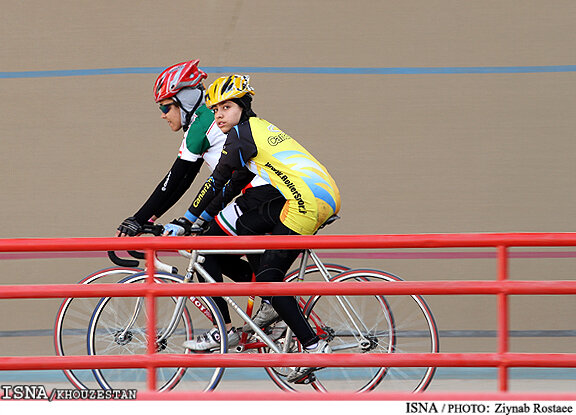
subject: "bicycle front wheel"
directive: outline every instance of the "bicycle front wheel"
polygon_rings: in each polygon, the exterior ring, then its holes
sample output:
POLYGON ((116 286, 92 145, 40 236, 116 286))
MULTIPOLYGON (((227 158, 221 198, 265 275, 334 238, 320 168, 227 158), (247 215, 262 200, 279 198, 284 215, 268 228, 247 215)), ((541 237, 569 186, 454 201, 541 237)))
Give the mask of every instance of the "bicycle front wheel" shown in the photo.
MULTIPOLYGON (((87 346, 86 341, 90 319, 100 298, 66 298, 62 303, 57 313, 54 331, 54 340, 56 355, 61 356, 79 355, 87 356, 87 346)), ((81 280, 78 284, 107 283, 115 283, 137 273, 143 269, 135 268, 112 267, 97 271, 81 280)), ((63 371, 65 375, 76 388, 80 389, 99 388, 90 369, 67 369, 63 371)))
MULTIPOLYGON (((87 346, 89 355, 131 355, 147 353, 147 338, 146 334, 147 314, 144 299, 131 297, 107 297, 101 299, 93 311, 88 331, 87 346)), ((156 344, 157 353, 189 354, 190 350, 186 349, 182 346, 184 342, 207 332, 216 326, 222 334, 226 332, 222 318, 211 298, 193 297, 191 307, 184 306, 179 316, 174 331, 166 338, 156 344)), ((180 383, 182 389, 193 391, 205 391, 214 389, 221 379, 224 368, 202 368, 167 367, 156 369, 157 389, 161 391, 170 390, 180 383)), ((142 390, 147 389, 147 369, 94 369, 93 373, 100 387, 104 389, 128 388, 142 390)), ((178 299, 174 297, 156 297, 156 338, 161 339, 163 333, 168 331, 169 323, 173 317, 178 299)), ((182 277, 168 274, 156 273, 155 280, 159 283, 182 283, 182 277)), ((146 273, 140 273, 126 279, 121 283, 144 283, 147 278, 146 273)), ((226 341, 224 340, 216 353, 226 353, 226 341)))
MULTIPOLYGON (((358 296, 314 296, 309 299, 304 312, 311 324, 329 343, 334 353, 437 353, 439 349, 438 330, 430 309, 422 297, 418 295, 388 296, 376 295, 360 295, 358 296)), ((328 367, 315 372, 317 380, 313 385, 317 390, 340 391, 371 391, 381 384, 387 391, 416 392, 425 390, 431 381, 435 372, 435 367, 328 367)), ((391 282, 402 281, 399 277, 382 271, 362 269, 344 272, 334 277, 331 281, 340 283, 353 282, 386 281, 391 282)))

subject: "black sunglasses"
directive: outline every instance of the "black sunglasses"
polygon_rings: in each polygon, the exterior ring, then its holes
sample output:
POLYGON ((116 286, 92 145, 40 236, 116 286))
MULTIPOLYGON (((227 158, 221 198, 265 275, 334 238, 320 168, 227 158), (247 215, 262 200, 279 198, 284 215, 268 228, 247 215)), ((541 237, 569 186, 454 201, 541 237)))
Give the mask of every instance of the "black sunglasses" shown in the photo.
POLYGON ((170 111, 170 107, 172 106, 176 106, 178 105, 174 102, 166 104, 160 104, 159 107, 160 111, 164 114, 166 114, 170 111))

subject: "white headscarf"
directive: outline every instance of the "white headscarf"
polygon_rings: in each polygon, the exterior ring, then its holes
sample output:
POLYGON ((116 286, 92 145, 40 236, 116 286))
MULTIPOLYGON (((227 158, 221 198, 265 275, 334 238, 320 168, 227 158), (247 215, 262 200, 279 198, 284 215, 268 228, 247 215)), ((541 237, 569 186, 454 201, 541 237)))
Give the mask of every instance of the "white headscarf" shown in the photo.
POLYGON ((177 93, 175 97, 180 104, 181 121, 184 131, 187 131, 191 122, 193 114, 203 102, 204 98, 204 91, 199 88, 183 88, 177 93))

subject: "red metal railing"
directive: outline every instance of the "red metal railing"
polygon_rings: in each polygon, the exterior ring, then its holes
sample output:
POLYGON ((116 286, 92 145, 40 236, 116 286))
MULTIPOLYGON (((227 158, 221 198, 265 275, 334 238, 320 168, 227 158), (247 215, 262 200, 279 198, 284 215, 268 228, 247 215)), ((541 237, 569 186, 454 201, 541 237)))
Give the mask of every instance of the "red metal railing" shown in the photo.
MULTIPOLYGON (((294 236, 264 236, 225 238, 217 237, 187 238, 87 238, 65 239, 12 239, 0 240, 0 252, 28 252, 142 250, 146 252, 149 278, 147 284, 138 285, 106 284, 77 285, 69 284, 1 286, 0 299, 129 296, 146 297, 147 306, 154 310, 156 297, 177 295, 234 296, 259 295, 335 295, 374 294, 397 295, 413 294, 432 295, 496 295, 498 299, 498 353, 411 353, 376 355, 353 354, 309 355, 274 354, 254 356, 249 354, 212 355, 200 355, 185 359, 178 355, 155 354, 153 335, 149 336, 148 354, 141 356, 52 356, 0 357, 0 370, 31 370, 113 368, 147 368, 149 391, 139 393, 139 399, 207 399, 203 394, 181 392, 159 393, 154 391, 156 383, 155 368, 184 366, 205 367, 332 366, 378 366, 495 367, 499 370, 498 393, 427 393, 417 394, 373 392, 368 394, 330 393, 330 399, 395 400, 576 400, 576 393, 508 393, 508 369, 512 367, 576 367, 576 354, 542 353, 510 353, 508 348, 509 332, 508 295, 576 295, 576 281, 509 281, 508 276, 509 247, 576 246, 576 233, 514 233, 507 234, 362 235, 294 236), (192 284, 154 284, 151 264, 156 250, 197 249, 263 249, 309 248, 316 249, 436 248, 491 247, 497 249, 498 275, 496 281, 442 281, 383 283, 358 283, 336 284, 313 282, 301 284, 248 283, 192 284)), ((280 393, 251 393, 211 392, 210 399, 236 400, 255 399, 327 399, 326 394, 310 393, 290 394, 280 393)), ((154 312, 150 312, 147 333, 155 334, 154 312)))

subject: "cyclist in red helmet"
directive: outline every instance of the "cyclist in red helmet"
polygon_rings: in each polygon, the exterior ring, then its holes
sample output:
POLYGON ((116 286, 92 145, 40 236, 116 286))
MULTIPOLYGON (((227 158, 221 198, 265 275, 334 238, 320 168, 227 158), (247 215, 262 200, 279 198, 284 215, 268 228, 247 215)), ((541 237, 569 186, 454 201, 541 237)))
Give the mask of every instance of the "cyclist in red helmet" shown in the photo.
POLYGON ((149 221, 153 221, 160 217, 177 202, 191 185, 204 161, 213 169, 219 158, 219 152, 225 139, 224 135, 214 123, 213 113, 204 106, 204 87, 201 81, 207 78, 207 74, 198 68, 198 59, 174 65, 164 70, 158 77, 154 86, 154 97, 162 113, 161 118, 166 120, 172 131, 184 130, 184 135, 177 158, 168 173, 160 182, 148 199, 134 215, 124 220, 118 228, 117 236, 136 236, 142 231, 142 225, 149 221))
MULTIPOLYGON (((226 136, 214 122, 214 114, 204 103, 205 88, 201 81, 207 78, 207 74, 198 68, 198 59, 174 65, 164 70, 158 77, 154 85, 154 98, 160 109, 162 119, 166 120, 173 132, 184 130, 184 135, 177 158, 168 172, 156 187, 149 197, 135 214, 125 219, 117 228, 117 237, 136 236, 140 234, 145 223, 153 222, 159 218, 179 200, 190 187, 204 162, 213 170, 218 163, 222 151, 226 136)), ((238 282, 249 282, 252 278, 252 270, 249 264, 238 256, 206 255, 204 266, 214 279, 222 280, 222 273, 238 282)), ((228 210, 233 215, 235 209, 248 210, 278 195, 278 190, 257 178, 250 181, 243 194, 228 210)), ((188 234, 192 224, 197 218, 187 212, 186 216, 164 226, 167 234, 174 236, 188 234)), ((214 298, 223 316, 229 332, 228 343, 231 347, 239 343, 239 335, 232 326, 226 300, 219 298, 214 298)), ((215 220, 206 233, 212 235, 225 235, 234 234, 233 227, 220 225, 215 220)), ((218 339, 208 338, 201 345, 207 349, 218 346, 218 339)), ((228 225, 232 220, 224 220, 219 223, 228 225)))

